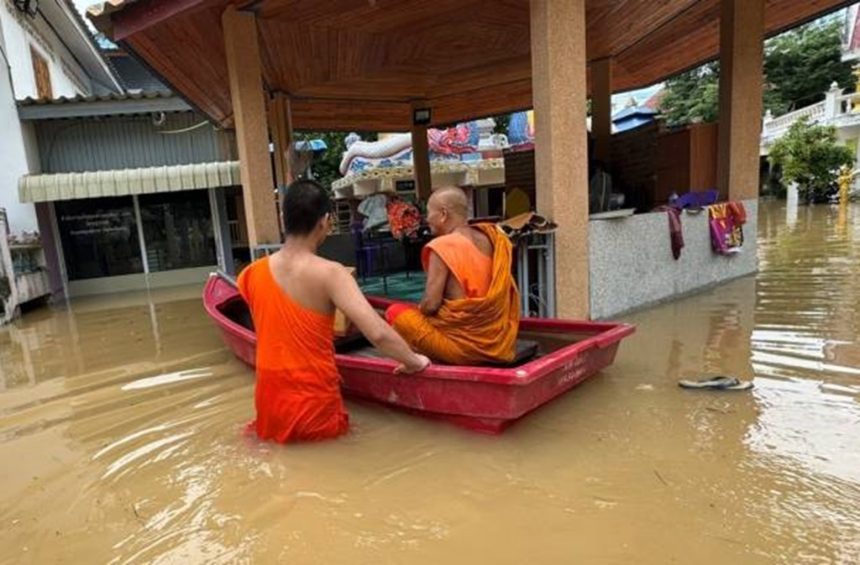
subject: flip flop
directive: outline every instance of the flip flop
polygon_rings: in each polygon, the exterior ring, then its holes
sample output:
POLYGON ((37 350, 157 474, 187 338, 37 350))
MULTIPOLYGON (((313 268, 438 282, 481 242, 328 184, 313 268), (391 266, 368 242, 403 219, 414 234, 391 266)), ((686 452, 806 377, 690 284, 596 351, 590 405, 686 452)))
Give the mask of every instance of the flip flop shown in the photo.
POLYGON ((718 376, 714 377, 710 377, 698 380, 699 381, 682 380, 678 382, 679 387, 690 389, 704 389, 721 390, 740 391, 752 389, 754 384, 750 381, 741 381, 735 377, 718 376))

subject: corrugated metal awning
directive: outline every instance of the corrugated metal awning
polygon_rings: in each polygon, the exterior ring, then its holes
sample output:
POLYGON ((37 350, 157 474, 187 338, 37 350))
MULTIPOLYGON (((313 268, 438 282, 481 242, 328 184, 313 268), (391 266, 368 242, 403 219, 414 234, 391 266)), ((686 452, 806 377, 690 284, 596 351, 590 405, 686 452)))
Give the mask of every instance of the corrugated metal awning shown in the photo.
POLYGON ((147 114, 155 112, 189 112, 192 108, 185 101, 168 91, 130 91, 120 94, 62 97, 54 99, 38 99, 30 97, 17 102, 18 113, 20 120, 38 120, 136 114, 147 114))
POLYGON ((176 191, 236 186, 241 184, 238 161, 219 162, 100 171, 95 172, 24 175, 19 182, 19 201, 24 202, 44 202, 176 191))

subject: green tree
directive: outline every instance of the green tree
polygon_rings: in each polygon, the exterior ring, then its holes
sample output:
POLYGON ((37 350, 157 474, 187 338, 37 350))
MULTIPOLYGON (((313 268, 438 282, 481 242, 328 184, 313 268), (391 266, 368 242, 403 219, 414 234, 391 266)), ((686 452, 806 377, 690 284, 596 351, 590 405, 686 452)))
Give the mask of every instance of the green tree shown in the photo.
POLYGON ((661 110, 668 124, 672 126, 695 122, 712 122, 716 120, 718 113, 718 99, 719 65, 713 62, 673 77, 666 82, 666 92, 660 103, 661 110))
POLYGON ((343 152, 346 150, 345 141, 346 134, 341 132, 296 132, 295 135, 296 140, 304 140, 321 139, 326 143, 327 149, 321 154, 315 155, 311 164, 311 168, 314 178, 325 187, 330 189, 331 183, 340 178, 339 167, 343 152))
MULTIPOLYGON (((321 139, 327 144, 327 149, 320 155, 315 156, 311 165, 311 169, 315 179, 329 190, 333 182, 341 177, 339 166, 346 148, 345 140, 348 134, 343 132, 295 132, 295 140, 302 140, 321 139)), ((361 138, 366 141, 373 141, 377 139, 377 133, 361 133, 361 138)))
POLYGON ((768 95, 765 96, 766 108, 778 115, 822 100, 831 83, 835 81, 844 89, 852 88, 854 83, 851 63, 841 61, 841 21, 837 18, 829 18, 824 21, 813 22, 777 36, 767 42, 764 63, 768 95))
POLYGON ((824 201, 838 190, 836 184, 839 166, 852 165, 854 161, 854 154, 850 148, 837 143, 835 127, 829 126, 811 125, 805 117, 792 124, 787 133, 773 144, 769 153, 769 159, 772 165, 781 168, 783 182, 788 184, 797 182, 799 197, 808 202, 819 202, 824 201))
POLYGON ((510 114, 502 114, 500 115, 492 116, 495 122, 495 125, 493 133, 499 134, 503 134, 507 135, 508 131, 508 127, 510 120, 510 114))
MULTIPOLYGON (((829 17, 794 29, 765 42, 764 69, 765 76, 763 98, 765 108, 778 115, 822 100, 831 83, 835 80, 842 88, 851 89, 853 82, 851 64, 841 60, 841 24, 838 18, 829 17)), ((669 125, 677 125, 699 121, 715 121, 718 116, 718 98, 719 66, 718 62, 712 62, 667 80, 666 85, 667 92, 661 103, 661 109, 669 125)))

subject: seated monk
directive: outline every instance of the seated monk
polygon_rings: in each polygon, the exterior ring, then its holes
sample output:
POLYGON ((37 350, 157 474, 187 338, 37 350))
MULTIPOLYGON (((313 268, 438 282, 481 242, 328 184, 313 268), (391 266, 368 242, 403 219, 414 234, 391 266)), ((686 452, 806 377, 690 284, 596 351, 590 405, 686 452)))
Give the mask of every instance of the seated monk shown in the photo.
POLYGON ((255 404, 257 417, 253 425, 260 439, 284 442, 333 438, 348 431, 348 419, 340 392, 340 377, 335 362, 334 337, 334 309, 339 308, 383 354, 399 362, 395 372, 411 373, 423 370, 430 362, 425 356, 414 353, 400 336, 390 328, 365 299, 354 278, 342 265, 317 256, 316 252, 331 229, 331 202, 325 189, 313 181, 301 180, 289 185, 283 205, 286 240, 276 253, 254 262, 241 273, 238 279, 239 290, 250 308, 257 335, 255 404))
POLYGON ((450 364, 469 365, 484 363, 510 363, 515 357, 519 318, 519 296, 511 274, 512 246, 507 237, 492 224, 468 225, 467 197, 460 188, 444 187, 434 192, 427 204, 427 222, 435 238, 425 246, 422 252, 422 262, 427 275, 426 291, 418 307, 400 304, 392 305, 386 313, 386 318, 410 346, 436 361, 450 364))

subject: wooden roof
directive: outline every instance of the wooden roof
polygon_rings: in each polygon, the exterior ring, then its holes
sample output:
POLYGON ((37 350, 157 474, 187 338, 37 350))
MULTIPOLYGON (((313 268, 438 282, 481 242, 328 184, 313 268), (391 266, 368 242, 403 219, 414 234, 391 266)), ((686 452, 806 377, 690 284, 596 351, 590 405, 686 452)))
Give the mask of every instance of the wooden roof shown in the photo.
MULTIPOLYGON (((271 91, 285 92, 292 98, 293 122, 296 129, 402 131, 410 128, 412 104, 433 107, 433 125, 532 107, 531 82, 529 0, 110 0, 89 15, 109 37, 126 45, 185 98, 220 124, 230 125, 232 114, 220 14, 229 4, 257 12, 266 86, 271 91)), ((718 56, 719 49, 719 0, 587 0, 587 60, 614 57, 613 91, 622 91, 647 86, 718 56)), ((766 0, 766 34, 772 35, 852 2, 844 0, 766 0)))

